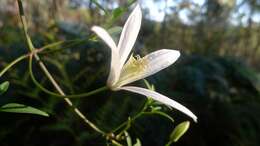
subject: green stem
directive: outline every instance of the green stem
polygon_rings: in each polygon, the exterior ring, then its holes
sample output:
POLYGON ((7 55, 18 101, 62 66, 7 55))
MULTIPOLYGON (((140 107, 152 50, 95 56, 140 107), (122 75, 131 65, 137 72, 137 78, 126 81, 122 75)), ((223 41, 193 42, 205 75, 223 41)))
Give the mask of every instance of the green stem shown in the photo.
POLYGON ((64 46, 62 49, 67 49, 66 48, 67 47, 68 49, 68 47, 73 45, 73 46, 81 43, 86 41, 86 38, 77 38, 79 39, 74 39, 70 40, 60 41, 56 42, 46 45, 40 49, 48 50, 47 51, 43 53, 48 53, 53 51, 57 51, 61 50, 61 49, 57 49, 57 48, 54 49, 55 46, 64 45, 68 43, 70 43, 70 45, 69 45, 64 48, 64 46))
MULTIPOLYGON (((1 77, 10 69, 15 65, 20 62, 29 57, 31 53, 27 54, 26 54, 19 57, 14 60, 5 67, 0 73, 0 77, 1 77)), ((42 51, 45 51, 47 49, 52 48, 56 46, 60 45, 64 43, 71 42, 79 42, 83 40, 84 39, 80 40, 82 39, 74 39, 76 40, 61 41, 50 44, 47 45, 42 47, 39 49, 37 49, 37 53, 45 53, 42 51)), ((31 49, 29 50, 35 50, 33 49, 35 48, 31 49)))
POLYGON ((1 77, 12 67, 16 64, 25 59, 30 55, 23 55, 21 56, 10 63, 0 72, 0 77, 1 77))
MULTIPOLYGON (((113 132, 111 133, 115 133, 115 132, 121 129, 129 123, 129 121, 126 121, 124 122, 115 129, 111 131, 113 132)), ((144 114, 141 112, 139 113, 132 118, 131 121, 131 122, 134 121, 138 118, 144 114)), ((127 127, 123 130, 122 131, 122 132, 127 130, 131 127, 127 127)))
MULTIPOLYGON (((61 88, 54 79, 46 67, 40 59, 41 58, 37 55, 37 51, 34 55, 30 55, 30 62, 32 62, 32 57, 34 56, 34 57, 37 61, 40 67, 44 73, 56 89, 62 96, 66 96, 64 92, 63 92, 61 88)), ((17 0, 18 2, 19 9, 20 15, 21 20, 23 25, 23 29, 26 37, 27 44, 29 48, 29 49, 32 53, 33 54, 33 52, 35 49, 29 35, 28 36, 27 28, 27 24, 25 18, 23 9, 22 2, 21 0, 17 0)), ((74 107, 73 103, 67 98, 64 98, 65 101, 74 111, 82 120, 92 128, 99 133, 103 135, 106 133, 101 130, 94 124, 85 117, 78 108, 74 107)), ((93 95, 93 92, 92 93, 93 95)))
MULTIPOLYGON (((5 67, 0 73, 0 77, 1 77, 10 69, 15 65, 20 62, 29 57, 31 53, 27 54, 26 54, 19 57, 14 60, 5 67)), ((48 45, 45 46, 40 49, 37 50, 38 53, 40 53, 48 48, 58 45, 59 45, 60 42, 56 42, 58 43, 55 43, 48 45)))
MULTIPOLYGON (((147 99, 143 106, 141 111, 132 118, 131 117, 131 122, 136 120, 138 118, 144 114, 145 114, 145 110, 149 107, 148 106, 150 103, 149 99, 147 99)), ((112 133, 114 133, 121 129, 125 126, 126 126, 125 128, 124 131, 123 129, 121 133, 131 127, 127 127, 126 125, 129 123, 129 120, 126 121, 121 124, 116 128, 113 130, 112 129, 112 133)))
POLYGON ((116 146, 124 146, 118 142, 114 140, 111 140, 112 143, 116 146))
POLYGON ((101 130, 95 125, 91 122, 82 114, 78 108, 74 107, 72 102, 68 99, 74 97, 85 97, 98 93, 107 89, 108 89, 107 87, 103 87, 90 92, 76 95, 71 95, 67 96, 61 89, 53 78, 49 73, 45 66, 44 66, 42 62, 39 62, 40 66, 43 70, 46 75, 60 94, 57 94, 53 92, 49 91, 43 87, 41 85, 35 78, 32 71, 32 54, 30 57, 29 65, 29 69, 30 75, 33 81, 39 88, 47 93, 52 95, 54 96, 63 97, 66 102, 72 109, 73 107, 74 112, 81 118, 82 118, 84 122, 85 122, 90 126, 96 131, 103 135, 106 133, 101 130), (68 98, 64 98, 65 97, 70 97, 68 98))
POLYGON ((30 57, 29 64, 29 73, 31 77, 34 84, 44 92, 48 94, 56 97, 67 98, 76 98, 87 97, 98 93, 109 89, 108 88, 107 86, 102 87, 92 91, 85 93, 78 94, 72 95, 64 95, 58 94, 54 92, 50 91, 41 85, 42 84, 38 82, 35 77, 33 73, 32 66, 32 57, 30 57))
POLYGON ((91 0, 91 2, 92 2, 100 9, 107 15, 109 13, 105 10, 107 9, 105 9, 95 0, 91 0))
POLYGON ((60 81, 66 86, 67 86, 71 94, 74 94, 75 93, 73 88, 73 84, 70 78, 69 77, 69 76, 66 71, 66 66, 62 64, 55 60, 49 58, 45 58, 45 62, 46 61, 50 63, 56 67, 60 73, 62 77, 64 80, 60 81))
POLYGON ((170 145, 174 142, 170 141, 164 146, 172 146, 170 145))
POLYGON ((26 19, 24 13, 23 5, 21 0, 17 0, 18 2, 19 10, 19 14, 21 15, 19 15, 23 26, 24 36, 25 34, 27 44, 31 52, 32 51, 34 50, 34 47, 31 40, 29 35, 28 34, 28 29, 26 19))

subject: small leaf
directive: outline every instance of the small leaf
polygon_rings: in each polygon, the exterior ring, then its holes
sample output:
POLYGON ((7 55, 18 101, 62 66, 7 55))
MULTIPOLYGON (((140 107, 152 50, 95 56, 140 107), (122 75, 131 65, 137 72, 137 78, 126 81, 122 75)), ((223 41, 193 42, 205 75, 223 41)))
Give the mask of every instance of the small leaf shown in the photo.
POLYGON ((172 122, 174 123, 174 119, 169 115, 166 113, 159 111, 152 111, 152 114, 157 114, 164 117, 168 119, 172 122))
POLYGON ((133 146, 142 146, 140 139, 139 140, 137 137, 136 142, 133 146))
POLYGON ((132 140, 130 136, 126 130, 124 133, 126 138, 127 144, 127 146, 132 146, 132 140))
POLYGON ((8 90, 9 86, 9 82, 7 81, 5 82, 0 84, 0 95, 1 95, 8 90))
POLYGON ((154 85, 149 83, 146 79, 143 79, 144 82, 146 86, 149 90, 155 91, 154 86, 154 85))
POLYGON ((20 113, 31 114, 39 115, 48 117, 49 115, 47 113, 33 107, 28 106, 26 105, 15 103, 10 103, 8 104, 7 104, 1 107, 0 110, 2 112, 20 113))
POLYGON ((176 127, 173 131, 170 136, 170 141, 176 142, 185 134, 188 129, 189 129, 190 123, 189 121, 184 121, 186 122, 183 122, 176 126, 176 127))
POLYGON ((162 110, 162 107, 158 106, 153 107, 155 106, 151 106, 149 107, 153 110, 151 111, 158 111, 162 110))

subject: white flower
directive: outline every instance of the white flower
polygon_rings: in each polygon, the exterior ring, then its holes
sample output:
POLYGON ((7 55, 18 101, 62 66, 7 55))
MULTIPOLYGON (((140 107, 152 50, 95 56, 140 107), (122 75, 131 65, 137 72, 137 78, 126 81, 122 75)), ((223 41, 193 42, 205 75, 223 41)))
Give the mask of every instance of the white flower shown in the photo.
POLYGON ((143 88, 131 86, 123 86, 125 85, 144 78, 156 73, 161 70, 171 65, 177 60, 180 55, 179 51, 166 49, 162 49, 149 54, 142 58, 138 56, 136 58, 132 56, 127 60, 136 40, 140 29, 142 16, 141 10, 138 4, 130 15, 126 23, 123 28, 118 45, 116 45, 114 41, 107 31, 100 27, 96 26, 92 27, 92 31, 94 31, 111 49, 111 60, 110 73, 107 82, 107 84, 110 89, 115 91, 120 90, 125 90, 136 93, 141 94, 154 99, 155 100, 170 106, 184 113, 189 116, 195 121, 197 121, 197 118, 192 112, 182 105, 171 99, 154 91, 143 88))

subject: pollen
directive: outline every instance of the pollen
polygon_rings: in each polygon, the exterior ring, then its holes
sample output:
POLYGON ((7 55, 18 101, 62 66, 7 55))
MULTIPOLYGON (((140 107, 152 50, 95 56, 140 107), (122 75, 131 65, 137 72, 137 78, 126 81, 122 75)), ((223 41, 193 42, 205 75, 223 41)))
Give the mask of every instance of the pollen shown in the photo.
POLYGON ((132 54, 129 59, 123 67, 122 71, 120 75, 119 82, 118 80, 117 86, 120 86, 129 82, 133 80, 140 75, 142 75, 147 70, 148 64, 148 60, 147 58, 143 58, 138 55, 135 56, 135 58, 132 54))
POLYGON ((125 72, 131 73, 135 73, 135 72, 137 73, 142 72, 146 69, 148 61, 147 59, 143 58, 140 57, 140 55, 136 55, 134 58, 131 54, 131 56, 127 62, 124 66, 122 71, 122 75, 125 72))

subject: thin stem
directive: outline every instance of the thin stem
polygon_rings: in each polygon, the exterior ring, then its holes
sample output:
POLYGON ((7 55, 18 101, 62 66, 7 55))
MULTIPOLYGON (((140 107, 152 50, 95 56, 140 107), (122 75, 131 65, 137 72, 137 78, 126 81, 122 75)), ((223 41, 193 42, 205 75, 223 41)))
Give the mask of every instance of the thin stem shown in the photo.
MULTIPOLYGON (((112 130, 112 133, 114 133, 119 130, 121 129, 129 123, 129 120, 126 121, 119 125, 116 129, 112 130)), ((135 120, 144 114, 142 113, 144 112, 141 112, 139 113, 132 118, 131 117, 131 122, 135 120)), ((121 131, 124 131, 126 130, 130 127, 126 127, 128 128, 121 131)))
POLYGON ((170 145, 174 142, 170 141, 164 146, 172 146, 170 145))
MULTIPOLYGON (((141 111, 132 118, 131 117, 131 122, 135 120, 144 114, 145 114, 145 110, 147 109, 149 104, 150 104, 150 100, 148 99, 147 99, 143 106, 141 111)), ((121 129, 129 123, 129 120, 126 121, 121 124, 116 128, 113 130, 112 129, 112 133, 114 133, 121 129)), ((123 131, 128 130, 126 128, 131 128, 129 127, 124 128, 126 129, 122 130, 123 131)))
POLYGON ((33 51, 34 49, 32 42, 28 34, 28 30, 27 23, 24 13, 23 5, 21 0, 17 0, 19 8, 19 12, 20 16, 19 14, 23 27, 24 35, 25 35, 27 44, 29 49, 31 50, 29 51, 33 51))
MULTIPOLYGON (((31 53, 25 54, 17 58, 7 65, 0 73, 0 77, 1 77, 10 69, 15 65, 20 62, 27 58, 32 54, 36 52, 38 53, 42 53, 44 51, 48 48, 49 48, 53 47, 62 43, 64 43, 64 41, 60 41, 60 42, 53 43, 45 46, 39 49, 31 51, 31 53)), ((73 41, 75 40, 70 40, 73 41)))
POLYGON ((1 77, 12 67, 16 64, 25 59, 30 56, 26 54, 27 55, 23 55, 13 61, 6 66, 0 73, 0 77, 1 77))
POLYGON ((92 91, 85 93, 78 94, 72 95, 66 95, 58 94, 54 92, 50 91, 41 85, 41 83, 37 81, 33 73, 32 66, 32 57, 30 57, 29 64, 29 73, 34 84, 44 92, 48 94, 56 97, 67 98, 76 98, 87 97, 98 93, 104 91, 108 89, 108 87, 106 86, 102 87, 92 91))
MULTIPOLYGON (((74 111, 81 119, 96 131, 103 135, 106 133, 101 130, 94 124, 85 117, 78 108, 74 107, 73 103, 71 102, 69 98, 64 98, 65 101, 74 111)), ((57 83, 49 72, 46 67, 40 59, 38 61, 38 63, 40 67, 56 89, 59 93, 54 95, 58 95, 63 97, 66 97, 66 94, 65 94, 57 83)), ((73 96, 76 97, 89 96, 97 93, 105 89, 104 87, 99 89, 98 89, 85 94, 77 95, 73 96)), ((30 64, 32 64, 32 55, 30 58, 30 64)), ((30 68, 30 73, 32 76, 32 71, 30 68)), ((38 56, 34 56, 37 58, 39 58, 40 57, 38 56)), ((37 55, 36 53, 35 55, 37 55)))
MULTIPOLYGON (((40 67, 44 73, 56 89, 62 96, 65 96, 65 94, 49 72, 46 67, 40 59, 36 52, 33 56, 37 61, 40 67)), ((18 2, 19 9, 20 15, 21 20, 23 25, 23 29, 26 37, 27 44, 31 52, 33 52, 35 49, 31 40, 28 34, 27 29, 27 24, 25 18, 23 9, 22 2, 21 0, 17 0, 18 2)), ((101 130, 94 124, 90 121, 82 114, 78 108, 74 107, 72 102, 67 98, 64 98, 65 101, 74 111, 81 119, 96 131, 101 134, 104 135, 106 133, 101 130)), ((32 55, 31 54, 30 59, 32 59, 32 55)))
POLYGON ((100 9, 106 14, 108 14, 107 10, 102 7, 96 0, 91 0, 91 2, 92 2, 100 9))
MULTIPOLYGON (((48 50, 47 49, 49 50, 45 52, 48 53, 52 51, 57 51, 62 50, 60 49, 62 48, 56 49, 52 49, 56 46, 63 45, 69 43, 71 44, 65 47, 65 48, 63 47, 62 49, 66 49, 66 47, 78 44, 86 41, 86 38, 78 38, 76 39, 68 40, 55 42, 44 46, 40 49, 48 50)), ((89 39, 91 39, 90 36, 89 39)))
POLYGON ((60 81, 64 84, 66 85, 64 86, 67 86, 70 92, 70 93, 74 94, 75 92, 73 88, 73 86, 72 82, 69 77, 66 71, 66 66, 62 64, 55 60, 49 58, 45 58, 45 62, 46 61, 50 63, 56 67, 60 73, 64 80, 60 81))
POLYGON ((112 143, 116 146, 124 146, 118 142, 114 140, 111 140, 112 143))

